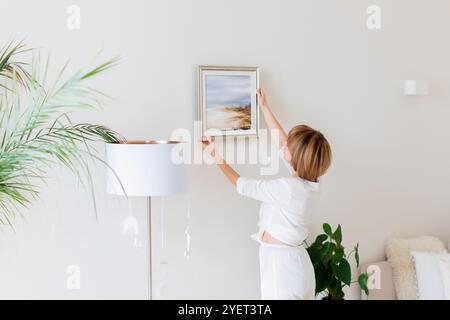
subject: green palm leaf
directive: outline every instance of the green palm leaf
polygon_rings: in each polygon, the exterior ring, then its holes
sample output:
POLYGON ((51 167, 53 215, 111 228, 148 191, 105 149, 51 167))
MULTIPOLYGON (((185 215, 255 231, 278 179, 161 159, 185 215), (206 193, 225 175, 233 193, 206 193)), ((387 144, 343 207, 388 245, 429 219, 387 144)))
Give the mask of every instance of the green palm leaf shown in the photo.
POLYGON ((93 141, 116 142, 122 139, 117 133, 102 125, 82 123, 73 123, 68 111, 80 109, 94 109, 100 104, 103 94, 87 85, 88 80, 110 69, 118 63, 118 58, 109 60, 95 67, 77 71, 72 75, 65 77, 66 64, 61 69, 55 82, 48 84, 49 57, 43 63, 38 55, 34 55, 30 64, 16 59, 19 55, 32 52, 21 43, 16 44, 10 43, 0 49, 0 225, 7 225, 13 227, 21 208, 26 207, 38 197, 39 193, 34 181, 46 179, 46 171, 52 164, 61 163, 74 172, 81 181, 88 180, 86 185, 93 186, 86 157, 95 158, 89 142, 93 141))

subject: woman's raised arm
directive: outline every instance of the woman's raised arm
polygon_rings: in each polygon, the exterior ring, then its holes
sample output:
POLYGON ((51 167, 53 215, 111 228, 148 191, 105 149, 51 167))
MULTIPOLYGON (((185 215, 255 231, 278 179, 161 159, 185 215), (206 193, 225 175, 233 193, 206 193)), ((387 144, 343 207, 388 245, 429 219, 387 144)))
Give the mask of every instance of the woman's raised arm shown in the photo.
POLYGON ((270 108, 265 94, 261 88, 258 88, 257 91, 258 102, 268 128, 271 135, 273 130, 278 130, 279 134, 279 141, 275 141, 279 143, 278 147, 285 145, 287 139, 287 135, 274 115, 270 108))

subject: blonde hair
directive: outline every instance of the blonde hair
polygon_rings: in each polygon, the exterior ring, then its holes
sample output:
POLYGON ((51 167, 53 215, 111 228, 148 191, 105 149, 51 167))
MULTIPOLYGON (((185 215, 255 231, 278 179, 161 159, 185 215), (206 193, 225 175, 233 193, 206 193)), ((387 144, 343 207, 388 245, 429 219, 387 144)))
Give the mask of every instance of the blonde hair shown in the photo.
POLYGON ((331 164, 332 156, 330 145, 322 133, 305 125, 297 125, 289 131, 287 139, 287 146, 291 155, 291 164, 298 176, 303 179, 314 182, 317 182, 319 177, 325 173, 331 164))

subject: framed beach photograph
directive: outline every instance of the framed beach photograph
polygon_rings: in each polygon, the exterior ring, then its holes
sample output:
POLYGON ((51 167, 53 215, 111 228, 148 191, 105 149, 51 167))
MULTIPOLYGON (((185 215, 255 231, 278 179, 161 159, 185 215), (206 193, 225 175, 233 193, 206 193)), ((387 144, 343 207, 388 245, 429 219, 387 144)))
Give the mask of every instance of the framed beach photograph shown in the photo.
POLYGON ((259 114, 256 91, 259 85, 259 72, 257 67, 230 67, 208 66, 198 66, 198 107, 199 121, 201 121, 201 138, 208 136, 257 136, 259 128, 259 114))

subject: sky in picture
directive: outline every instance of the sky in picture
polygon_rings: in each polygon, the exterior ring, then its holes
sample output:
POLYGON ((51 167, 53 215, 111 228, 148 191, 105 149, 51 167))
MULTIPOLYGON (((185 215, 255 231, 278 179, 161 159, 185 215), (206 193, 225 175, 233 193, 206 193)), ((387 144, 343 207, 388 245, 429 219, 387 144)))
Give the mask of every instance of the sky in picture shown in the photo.
POLYGON ((206 108, 213 108, 234 107, 247 105, 251 103, 251 75, 206 75, 205 83, 206 89, 206 108))

